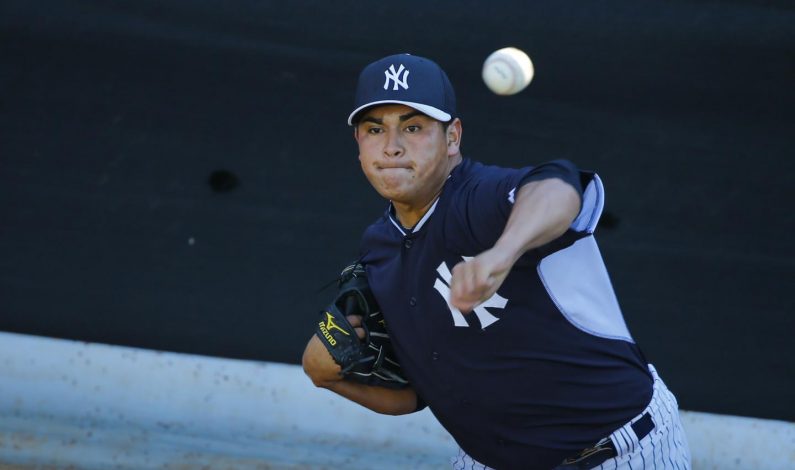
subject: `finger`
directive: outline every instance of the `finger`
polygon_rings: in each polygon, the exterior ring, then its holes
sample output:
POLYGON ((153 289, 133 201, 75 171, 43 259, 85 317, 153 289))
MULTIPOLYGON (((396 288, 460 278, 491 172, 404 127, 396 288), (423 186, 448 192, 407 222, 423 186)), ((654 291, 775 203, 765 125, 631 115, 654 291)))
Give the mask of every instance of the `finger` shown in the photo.
POLYGON ((357 337, 361 340, 365 339, 366 335, 365 330, 362 326, 363 324, 363 320, 361 316, 357 315, 349 315, 345 317, 354 329, 356 333, 357 337))
POLYGON ((476 275, 476 267, 471 263, 458 263, 453 270, 450 288, 451 288, 451 304, 463 313, 469 313, 477 302, 480 296, 478 293, 476 275))
POLYGON ((455 283, 451 282, 451 288, 450 301, 453 306, 463 313, 469 313, 469 301, 465 297, 465 289, 460 286, 464 283, 460 282, 455 283))

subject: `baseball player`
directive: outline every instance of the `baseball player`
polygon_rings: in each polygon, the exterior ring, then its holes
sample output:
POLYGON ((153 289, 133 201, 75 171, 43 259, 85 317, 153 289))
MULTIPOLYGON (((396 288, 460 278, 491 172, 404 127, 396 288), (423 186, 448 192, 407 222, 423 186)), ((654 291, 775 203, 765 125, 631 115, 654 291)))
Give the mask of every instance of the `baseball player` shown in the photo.
POLYGON ((570 161, 558 160, 518 169, 489 166, 461 156, 462 122, 457 118, 454 90, 445 72, 434 61, 403 53, 381 59, 362 69, 348 123, 353 126, 362 170, 376 191, 389 202, 386 212, 367 228, 362 238, 357 281, 368 287, 351 289, 341 281, 345 294, 366 292, 370 299, 343 303, 341 296, 322 313, 318 331, 304 350, 303 367, 315 385, 333 391, 379 413, 406 414, 428 407, 462 448, 452 462, 453 468, 540 469, 623 468, 690 469, 690 456, 674 396, 646 360, 627 329, 593 234, 604 204, 603 186, 596 173, 578 170, 570 161), (382 315, 391 341, 390 357, 384 358, 384 346, 368 344, 372 336, 364 320, 382 315), (399 363, 401 384, 379 371, 381 364, 399 363), (362 343, 364 352, 340 354, 340 344, 362 343))

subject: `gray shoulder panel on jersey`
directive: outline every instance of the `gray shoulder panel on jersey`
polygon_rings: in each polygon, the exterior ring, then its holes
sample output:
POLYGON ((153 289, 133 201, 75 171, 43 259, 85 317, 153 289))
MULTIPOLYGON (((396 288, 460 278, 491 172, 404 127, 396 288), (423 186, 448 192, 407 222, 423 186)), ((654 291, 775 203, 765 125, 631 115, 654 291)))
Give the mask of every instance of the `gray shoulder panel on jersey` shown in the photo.
POLYGON ((576 231, 581 232, 593 233, 600 217, 604 206, 604 190, 601 180, 597 174, 593 174, 593 178, 583 190, 581 211, 572 223, 571 228, 576 231))
MULTIPOLYGON (((541 260, 538 266, 538 273, 549 295, 565 318, 576 327, 590 334, 601 337, 634 342, 628 330, 594 236, 590 235, 579 240, 570 246, 547 256, 541 260)), ((604 207, 604 190, 600 178, 595 174, 583 192, 581 211, 571 225, 572 230, 593 234, 604 207)))

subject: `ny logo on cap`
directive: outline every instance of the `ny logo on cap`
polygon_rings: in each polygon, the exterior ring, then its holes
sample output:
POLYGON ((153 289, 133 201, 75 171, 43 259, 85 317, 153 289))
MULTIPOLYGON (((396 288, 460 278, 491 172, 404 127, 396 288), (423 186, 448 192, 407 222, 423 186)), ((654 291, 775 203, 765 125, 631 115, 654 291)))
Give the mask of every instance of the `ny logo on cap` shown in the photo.
POLYGON ((392 91, 397 91, 399 86, 404 89, 408 89, 409 87, 407 82, 407 78, 409 74, 409 70, 407 69, 401 64, 398 70, 395 71, 394 65, 390 65, 389 69, 384 71, 386 78, 384 86, 383 85, 384 90, 388 90, 390 79, 393 83, 392 91), (402 79, 398 78, 403 72, 402 79))

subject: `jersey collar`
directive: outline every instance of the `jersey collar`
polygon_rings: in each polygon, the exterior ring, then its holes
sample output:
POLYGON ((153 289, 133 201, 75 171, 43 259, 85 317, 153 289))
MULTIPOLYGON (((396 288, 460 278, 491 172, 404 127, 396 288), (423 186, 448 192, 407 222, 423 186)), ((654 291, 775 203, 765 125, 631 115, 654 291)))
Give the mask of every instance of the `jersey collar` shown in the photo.
MULTIPOLYGON (((390 202, 387 212, 387 216, 391 222, 403 236, 410 234, 417 233, 428 220, 435 209, 441 197, 441 193, 429 209, 412 229, 403 227, 397 219, 395 213, 394 205, 390 202)), ((445 186, 449 184, 454 174, 456 174, 463 167, 467 159, 463 159, 461 163, 456 166, 448 176, 445 186)), ((443 188, 442 193, 445 192, 443 188)))
POLYGON ((435 210, 436 207, 439 201, 439 196, 428 210, 413 228, 404 228, 396 218, 394 207, 391 202, 387 212, 389 219, 392 223, 403 236, 409 234, 418 232, 427 221, 435 210))

